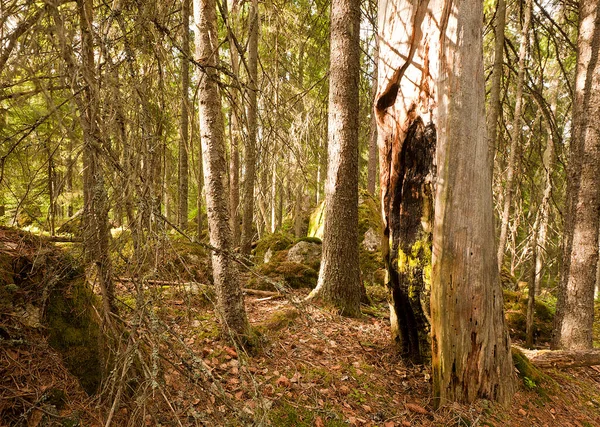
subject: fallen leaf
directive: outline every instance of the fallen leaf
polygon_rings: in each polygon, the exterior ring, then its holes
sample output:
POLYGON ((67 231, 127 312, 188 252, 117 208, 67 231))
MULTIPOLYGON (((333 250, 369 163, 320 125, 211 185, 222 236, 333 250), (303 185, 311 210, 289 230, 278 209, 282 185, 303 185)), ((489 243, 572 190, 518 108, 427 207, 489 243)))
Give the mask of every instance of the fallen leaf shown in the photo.
POLYGON ((395 427, 395 425, 396 425, 394 421, 388 421, 384 423, 384 427, 395 427))
POLYGON ((403 421, 402 422, 402 426, 406 427, 410 427, 411 425, 411 423, 409 421, 405 420, 403 421))
POLYGON ((318 415, 315 419, 315 427, 324 427, 324 423, 321 417, 319 416, 318 415))
POLYGON ((527 413, 524 409, 520 408, 522 409, 518 409, 520 410, 518 411, 520 415, 525 416, 527 415, 527 413))
POLYGON ((229 356, 237 358, 238 355, 237 354, 236 350, 230 347, 226 346, 225 345, 224 349, 229 356))
POLYGON ((407 409, 413 412, 426 415, 428 412, 426 409, 419 405, 412 403, 406 403, 405 405, 406 409, 407 409))
POLYGON ((350 390, 348 386, 344 385, 343 385, 338 388, 338 389, 341 394, 346 395, 350 393, 350 390))
POLYGON ((291 385, 290 381, 286 376, 282 375, 276 380, 276 384, 283 387, 290 387, 291 385))

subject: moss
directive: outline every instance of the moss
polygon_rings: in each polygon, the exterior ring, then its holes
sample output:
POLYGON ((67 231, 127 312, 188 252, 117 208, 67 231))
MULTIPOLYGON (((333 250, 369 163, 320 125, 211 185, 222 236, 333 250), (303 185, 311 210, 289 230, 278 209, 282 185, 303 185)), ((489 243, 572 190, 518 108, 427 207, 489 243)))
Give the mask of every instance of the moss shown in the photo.
MULTIPOLYGON (((503 293, 504 295, 504 309, 508 327, 511 335, 515 339, 525 341, 527 305, 528 303, 526 293, 504 289, 503 293)), ((551 342, 552 337, 552 333, 555 310, 555 299, 547 297, 545 298, 536 298, 535 307, 533 331, 536 342, 541 343, 551 342)))
POLYGON ((255 257, 256 262, 260 264, 264 262, 264 257, 270 248, 272 254, 289 248, 293 243, 293 238, 287 234, 277 233, 272 234, 268 234, 264 236, 258 241, 253 253, 255 257))
MULTIPOLYGON (((276 282, 285 281, 287 285, 295 289, 304 288, 312 288, 316 285, 318 277, 318 272, 312 268, 300 263, 285 261, 280 261, 280 259, 275 259, 270 262, 262 265, 256 270, 259 274, 267 277, 276 282)), ((255 289, 274 290, 274 286, 267 281, 259 278, 254 277, 249 280, 248 286, 255 289)))
POLYGON ((548 392, 555 388, 555 383, 552 378, 545 374, 531 363, 527 357, 519 350, 513 347, 512 349, 512 356, 514 365, 517 370, 518 376, 522 381, 525 388, 534 391, 541 397, 545 399, 549 399, 548 392))
POLYGON ((298 310, 294 308, 287 308, 281 310, 275 311, 269 318, 259 325, 259 328, 262 330, 274 332, 286 328, 290 327, 299 316, 300 314, 298 310))
POLYGON ((310 216, 309 220, 308 231, 307 237, 315 237, 321 240, 323 239, 324 222, 325 212, 325 203, 323 200, 314 210, 310 216))
MULTIPOLYGON (((272 425, 284 427, 288 426, 301 427, 311 427, 315 425, 316 417, 320 415, 308 408, 300 406, 294 406, 286 402, 282 402, 275 406, 271 411, 269 415, 269 419, 272 425)), ((320 416, 325 427, 337 427, 348 426, 341 416, 331 411, 324 411, 320 416)))
POLYGON ((366 291, 369 300, 373 303, 383 303, 388 301, 390 296, 389 290, 385 286, 379 285, 365 285, 366 291))
POLYGON ((304 242, 321 244, 322 242, 321 238, 317 237, 314 237, 306 236, 298 239, 293 243, 295 244, 304 241, 304 242))
POLYGON ((102 380, 103 368, 101 353, 101 332, 95 318, 92 317, 93 307, 96 303, 96 297, 87 286, 83 276, 79 276, 75 280, 71 280, 67 287, 54 289, 50 296, 46 313, 46 319, 49 330, 49 342, 51 346, 61 353, 65 364, 71 373, 77 377, 85 391, 89 394, 95 393, 98 389, 102 380))

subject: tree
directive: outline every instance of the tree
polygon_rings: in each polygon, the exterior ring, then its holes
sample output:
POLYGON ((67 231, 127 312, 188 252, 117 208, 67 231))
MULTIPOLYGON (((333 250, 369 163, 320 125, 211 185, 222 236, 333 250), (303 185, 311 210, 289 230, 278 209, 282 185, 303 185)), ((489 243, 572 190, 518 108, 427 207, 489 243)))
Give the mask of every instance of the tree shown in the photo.
POLYGON ((598 260, 598 231, 600 222, 600 124, 597 119, 600 115, 600 12, 597 1, 583 0, 579 2, 579 25, 577 49, 577 63, 575 83, 575 97, 573 109, 573 128, 570 145, 565 216, 565 236, 563 262, 555 325, 554 347, 568 349, 592 349, 592 329, 594 313, 594 290, 598 260))
MULTIPOLYGON (((522 25, 519 53, 517 83, 514 116, 512 127, 510 150, 503 209, 497 255, 498 261, 498 267, 501 271, 502 268, 506 243, 515 183, 515 171, 517 160, 517 154, 520 148, 520 143, 522 123, 521 119, 523 100, 523 89, 524 85, 527 50, 529 43, 529 30, 531 19, 532 0, 527 0, 525 5, 524 18, 522 25)), ((497 108, 497 104, 492 106, 493 109, 497 108)), ((500 19, 502 9, 500 9, 500 19)), ((492 98, 492 102, 497 101, 492 98)))
POLYGON ((436 10, 442 23, 437 70, 437 122, 438 136, 437 157, 438 173, 433 238, 432 293, 431 303, 433 392, 438 404, 448 401, 470 402, 479 397, 506 403, 510 401, 514 390, 513 369, 508 332, 504 325, 502 292, 499 283, 495 253, 491 182, 485 126, 484 83, 482 41, 482 2, 475 0, 462 0, 454 3, 451 11, 442 5, 436 10))
POLYGON ((323 252, 317 287, 311 292, 309 298, 318 297, 338 308, 343 315, 355 316, 360 313, 361 286, 358 253, 358 100, 360 52, 359 48, 360 0, 333 0, 331 8, 330 76, 328 135, 328 166, 326 188, 323 252))
POLYGON ((423 28, 427 4, 413 5, 408 2, 388 1, 380 5, 378 27, 380 32, 379 55, 379 84, 375 106, 375 114, 378 121, 380 181, 384 234, 382 253, 388 273, 387 285, 391 292, 390 309, 392 336, 404 356, 419 364, 430 356, 429 325, 429 282, 431 270, 431 238, 433 203, 432 175, 436 138, 436 131, 431 114, 434 102, 433 82, 431 78, 433 71, 429 69, 429 44, 422 34, 431 31, 430 27, 423 28))
POLYGON ((178 226, 184 229, 187 227, 188 219, 188 195, 189 191, 188 174, 188 154, 189 128, 189 97, 188 93, 190 84, 189 71, 190 47, 189 25, 190 7, 190 0, 183 0, 181 13, 182 15, 182 46, 181 69, 181 103, 180 130, 178 168, 178 226))
POLYGON ((225 334, 234 333, 234 338, 243 340, 249 336, 249 326, 244 306, 244 302, 234 262, 231 257, 231 232, 229 224, 227 170, 225 155, 224 127, 221 106, 221 100, 217 82, 218 76, 216 68, 218 56, 218 43, 216 23, 216 0, 194 0, 195 41, 196 45, 196 60, 200 66, 199 75, 198 103, 200 123, 200 134, 202 146, 202 155, 210 242, 215 248, 212 254, 212 261, 214 281, 217 298, 217 308, 221 321, 221 326, 225 334))
POLYGON ((248 63, 249 85, 247 113, 248 136, 245 140, 245 156, 244 160, 245 170, 245 174, 243 184, 243 201, 242 222, 241 239, 240 244, 242 253, 248 255, 250 252, 253 235, 254 187, 256 176, 256 153, 257 131, 257 122, 258 106, 257 102, 258 82, 258 45, 259 27, 258 4, 258 0, 252 0, 250 7, 248 51, 248 63))

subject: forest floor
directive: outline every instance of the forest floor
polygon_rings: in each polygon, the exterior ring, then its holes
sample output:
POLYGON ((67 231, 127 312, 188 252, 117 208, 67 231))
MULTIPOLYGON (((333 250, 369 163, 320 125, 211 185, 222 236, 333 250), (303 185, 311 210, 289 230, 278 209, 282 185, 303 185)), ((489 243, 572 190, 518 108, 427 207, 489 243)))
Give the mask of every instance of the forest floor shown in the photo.
MULTIPOLYGON (((111 426, 197 426, 269 425, 274 426, 516 426, 581 427, 600 426, 600 367, 543 370, 547 377, 536 382, 529 378, 520 378, 517 393, 508 409, 482 399, 471 405, 447 404, 435 410, 431 397, 431 369, 427 366, 406 365, 390 344, 388 312, 385 301, 366 308, 361 318, 345 318, 319 306, 296 304, 307 292, 299 289, 283 298, 246 296, 246 305, 250 322, 260 334, 252 355, 235 348, 220 336, 210 293, 193 287, 157 286, 145 288, 142 300, 131 283, 119 283, 120 317, 128 327, 121 350, 113 359, 129 370, 127 382, 119 367, 112 372, 116 382, 106 381, 100 396, 88 397, 62 363, 59 356, 47 343, 43 326, 25 316, 14 306, 0 314, 0 350, 0 425, 45 426, 105 425, 115 395, 119 396, 120 404, 115 406, 111 426), (124 383, 123 392, 115 392, 124 383)), ((19 258, 37 259, 44 246, 34 241, 17 245, 7 233, 0 229, 0 256, 19 250, 19 258)))

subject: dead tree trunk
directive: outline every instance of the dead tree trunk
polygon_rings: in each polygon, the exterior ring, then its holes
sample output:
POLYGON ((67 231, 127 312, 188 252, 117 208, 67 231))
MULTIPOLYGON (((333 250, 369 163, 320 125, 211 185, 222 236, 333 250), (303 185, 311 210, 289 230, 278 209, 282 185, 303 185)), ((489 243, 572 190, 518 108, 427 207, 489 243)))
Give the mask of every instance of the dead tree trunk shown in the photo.
POLYGON ((431 257, 433 198, 432 178, 436 136, 435 126, 431 121, 433 98, 428 42, 422 38, 422 27, 427 7, 427 3, 417 6, 401 1, 400 14, 393 13, 395 2, 387 2, 388 7, 379 10, 378 27, 381 35, 379 47, 379 82, 374 114, 377 116, 381 197, 384 227, 384 235, 382 253, 388 273, 388 285, 392 298, 390 310, 392 336, 404 356, 415 362, 419 363, 430 356, 429 323, 429 282, 431 271, 431 257), (405 22, 412 23, 407 29, 405 22))

